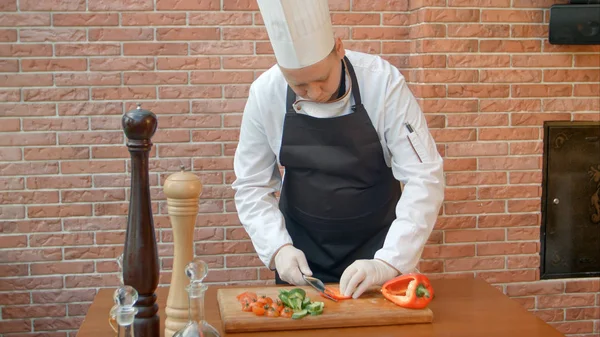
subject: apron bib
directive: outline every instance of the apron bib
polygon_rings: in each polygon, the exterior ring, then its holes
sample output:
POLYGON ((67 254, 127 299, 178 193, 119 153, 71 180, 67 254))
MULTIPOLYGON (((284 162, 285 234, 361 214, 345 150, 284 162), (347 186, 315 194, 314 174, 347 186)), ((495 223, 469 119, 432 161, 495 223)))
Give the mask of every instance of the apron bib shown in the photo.
MULTIPOLYGON (((386 165, 379 138, 362 103, 356 76, 349 60, 344 57, 352 83, 351 88, 355 103, 350 114, 333 118, 318 118, 296 113, 293 106, 296 96, 292 89, 288 86, 280 159, 285 171, 279 205, 295 247, 303 251, 314 276, 327 283, 338 283, 344 270, 357 259, 372 259, 377 250, 381 249, 391 224, 396 219, 395 208, 401 194, 400 184, 393 176, 392 170, 386 165)), ((276 271, 276 284, 287 284, 280 279, 276 271)))

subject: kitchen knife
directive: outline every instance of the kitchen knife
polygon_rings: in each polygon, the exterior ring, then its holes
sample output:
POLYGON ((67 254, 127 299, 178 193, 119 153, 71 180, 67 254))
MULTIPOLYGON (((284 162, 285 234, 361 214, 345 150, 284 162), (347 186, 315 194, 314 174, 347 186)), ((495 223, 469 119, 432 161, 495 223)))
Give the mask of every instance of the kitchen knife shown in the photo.
POLYGON ((325 297, 335 302, 337 302, 337 300, 325 292, 325 287, 324 283, 320 280, 316 278, 304 275, 303 276, 304 280, 312 287, 320 293, 325 297))

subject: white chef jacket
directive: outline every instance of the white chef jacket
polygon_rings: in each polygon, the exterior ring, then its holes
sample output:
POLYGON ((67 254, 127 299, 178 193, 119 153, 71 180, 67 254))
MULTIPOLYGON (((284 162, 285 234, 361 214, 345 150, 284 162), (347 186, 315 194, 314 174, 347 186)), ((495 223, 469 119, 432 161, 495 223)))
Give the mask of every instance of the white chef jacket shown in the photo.
MULTIPOLYGON (((379 56, 346 50, 346 55, 355 70, 363 104, 379 137, 386 162, 393 172, 395 178, 404 184, 403 193, 396 207, 396 215, 382 248, 373 257, 385 261, 403 273, 414 272, 426 242, 432 231, 444 198, 443 160, 430 133, 423 114, 405 79, 397 69, 379 56), (414 130, 411 134, 405 122, 414 130)), ((279 157, 286 106, 287 84, 279 68, 275 64, 252 83, 242 119, 239 142, 234 157, 234 170, 236 178, 232 185, 235 192, 235 203, 240 221, 250 237, 258 256, 267 267, 273 270, 273 256, 283 244, 294 244, 285 227, 285 220, 278 207, 278 201, 275 195, 282 186, 279 157)), ((300 98, 293 104, 296 112, 322 118, 333 117, 349 113, 354 100, 350 91, 351 81, 346 71, 347 92, 342 98, 331 103, 317 103, 300 98)))

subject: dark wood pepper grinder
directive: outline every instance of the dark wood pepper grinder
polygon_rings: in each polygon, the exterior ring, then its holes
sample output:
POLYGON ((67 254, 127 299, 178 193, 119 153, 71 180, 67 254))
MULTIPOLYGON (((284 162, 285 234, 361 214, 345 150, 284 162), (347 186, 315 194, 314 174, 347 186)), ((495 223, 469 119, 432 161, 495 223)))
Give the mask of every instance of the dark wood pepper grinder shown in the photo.
POLYGON ((160 322, 155 292, 159 282, 159 263, 151 203, 151 199, 149 183, 149 153, 152 147, 151 139, 157 128, 157 119, 154 113, 144 109, 138 104, 137 108, 126 113, 122 119, 122 126, 127 139, 127 145, 131 158, 131 173, 130 198, 123 258, 123 277, 124 285, 132 286, 138 293, 138 299, 135 306, 138 310, 134 323, 135 337, 158 337, 160 333, 160 322))

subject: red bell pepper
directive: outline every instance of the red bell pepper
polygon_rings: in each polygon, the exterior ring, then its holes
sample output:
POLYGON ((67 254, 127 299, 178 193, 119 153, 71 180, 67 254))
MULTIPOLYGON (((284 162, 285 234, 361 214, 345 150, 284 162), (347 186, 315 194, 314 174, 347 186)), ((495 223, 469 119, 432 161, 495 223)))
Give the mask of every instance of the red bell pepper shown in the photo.
POLYGON ((434 291, 429 280, 425 275, 417 273, 412 273, 410 274, 401 275, 384 283, 381 289, 382 294, 386 299, 399 306, 414 309, 423 309, 430 303, 434 296, 434 291))

